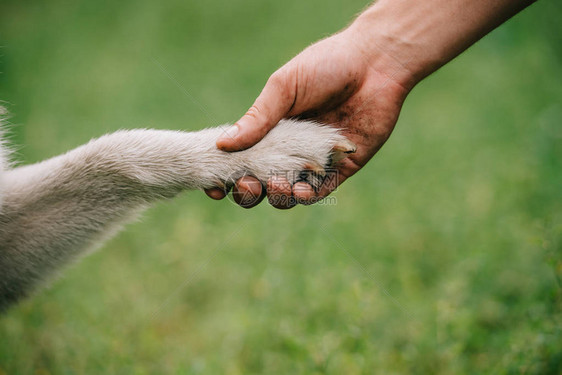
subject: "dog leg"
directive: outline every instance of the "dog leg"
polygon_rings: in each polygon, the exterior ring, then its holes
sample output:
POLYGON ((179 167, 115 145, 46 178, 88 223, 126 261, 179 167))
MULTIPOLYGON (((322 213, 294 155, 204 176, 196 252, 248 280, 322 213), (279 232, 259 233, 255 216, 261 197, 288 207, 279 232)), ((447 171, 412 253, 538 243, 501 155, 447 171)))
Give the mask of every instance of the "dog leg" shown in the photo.
POLYGON ((183 190, 209 188, 236 179, 245 174, 251 174, 264 183, 276 171, 295 171, 294 176, 312 164, 317 172, 335 158, 353 150, 353 146, 335 129, 308 122, 287 121, 282 122, 267 135, 262 142, 248 150, 235 153, 226 153, 216 149, 215 142, 225 129, 220 127, 191 133, 170 131, 146 130, 121 131, 104 136, 65 154, 36 164, 4 171, 1 176, 0 189, 3 200, 0 216, 0 310, 27 294, 64 264, 75 259, 87 249, 99 244, 118 230, 123 223, 135 213, 158 199, 171 198, 183 190))

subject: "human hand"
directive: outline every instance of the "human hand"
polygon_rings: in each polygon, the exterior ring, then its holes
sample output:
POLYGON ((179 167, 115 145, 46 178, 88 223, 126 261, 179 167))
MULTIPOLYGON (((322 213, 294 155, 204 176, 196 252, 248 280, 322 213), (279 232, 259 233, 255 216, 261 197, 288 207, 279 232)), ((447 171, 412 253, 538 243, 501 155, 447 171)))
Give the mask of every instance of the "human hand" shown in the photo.
MULTIPOLYGON (((346 29, 309 47, 273 74, 251 108, 216 144, 224 151, 236 151, 251 147, 284 117, 302 117, 341 128, 345 136, 357 145, 357 151, 338 165, 337 171, 339 184, 361 169, 388 139, 396 123, 403 101, 416 83, 452 59, 492 29, 534 1, 532 0, 488 2, 484 0, 432 0, 428 2, 379 0, 346 29)), ((331 177, 317 192, 302 182, 291 187, 283 178, 276 177, 268 182, 267 195, 273 206, 287 209, 298 203, 308 204, 326 196, 338 186, 331 177)), ((243 207, 252 207, 262 200, 265 192, 260 183, 250 176, 239 179, 233 191, 234 199, 243 207)), ((209 189, 206 194, 215 199, 222 199, 226 193, 218 189, 209 189)))
MULTIPOLYGON (((310 204, 328 195, 341 183, 361 169, 380 148, 389 137, 396 123, 401 106, 409 90, 401 67, 394 61, 383 67, 383 62, 390 60, 388 55, 373 56, 357 43, 354 31, 349 29, 310 46, 271 76, 262 92, 248 112, 231 128, 229 134, 223 136, 216 142, 219 148, 226 151, 236 151, 248 148, 260 141, 263 136, 283 118, 297 116, 341 128, 345 136, 357 145, 357 151, 339 163, 336 169, 337 177, 327 178, 325 183, 316 192, 310 185, 300 182, 291 187, 283 177, 270 178, 267 187, 267 195, 271 204, 278 208, 290 208, 297 203, 310 204)), ((260 183, 250 175, 239 179, 232 193, 238 204, 247 208, 255 206, 264 198, 265 192, 260 183)), ((221 189, 211 189, 206 192, 211 198, 221 199, 226 195, 221 189)))

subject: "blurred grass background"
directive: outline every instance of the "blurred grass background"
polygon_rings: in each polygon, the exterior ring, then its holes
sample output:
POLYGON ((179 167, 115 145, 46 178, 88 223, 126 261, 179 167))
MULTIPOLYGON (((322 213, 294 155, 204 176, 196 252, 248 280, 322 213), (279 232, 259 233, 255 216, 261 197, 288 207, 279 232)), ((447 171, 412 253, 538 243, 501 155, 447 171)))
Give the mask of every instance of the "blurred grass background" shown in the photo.
MULTIPOLYGON (((488 374, 561 374, 562 362, 562 47, 561 2, 543 1, 532 6, 422 83, 408 98, 394 135, 373 161, 335 194, 337 204, 277 211, 265 204, 248 211, 192 193, 155 207, 98 251, 67 271, 54 285, 0 317, 0 374, 488 374)), ((11 112, 10 138, 17 147, 17 160, 28 163, 56 155, 104 133, 123 128, 146 127, 192 130, 235 120, 248 108, 271 72, 310 43, 340 29, 367 4, 364 0, 211 1, 0 1, 0 97, 11 112)))

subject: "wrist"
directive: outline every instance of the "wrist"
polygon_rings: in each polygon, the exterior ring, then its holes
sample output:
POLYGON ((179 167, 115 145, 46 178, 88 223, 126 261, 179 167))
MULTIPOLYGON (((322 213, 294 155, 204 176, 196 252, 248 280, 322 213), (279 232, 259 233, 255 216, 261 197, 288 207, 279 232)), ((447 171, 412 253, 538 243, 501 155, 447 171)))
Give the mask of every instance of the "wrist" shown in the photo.
POLYGON ((420 42, 420 38, 411 31, 412 17, 412 12, 402 11, 393 3, 381 2, 376 4, 360 15, 344 32, 349 33, 349 37, 358 47, 369 62, 370 67, 387 76, 405 88, 410 90, 425 77, 445 63, 438 55, 430 56, 426 48, 420 42))
POLYGON ((424 78, 448 62, 497 26, 533 2, 535 0, 432 0, 428 1, 410 0, 379 0, 359 16, 346 31, 352 34, 370 61, 378 69, 387 69, 386 74, 395 76, 398 82, 406 87, 411 88, 424 78), (390 64, 386 68, 381 65, 390 64))

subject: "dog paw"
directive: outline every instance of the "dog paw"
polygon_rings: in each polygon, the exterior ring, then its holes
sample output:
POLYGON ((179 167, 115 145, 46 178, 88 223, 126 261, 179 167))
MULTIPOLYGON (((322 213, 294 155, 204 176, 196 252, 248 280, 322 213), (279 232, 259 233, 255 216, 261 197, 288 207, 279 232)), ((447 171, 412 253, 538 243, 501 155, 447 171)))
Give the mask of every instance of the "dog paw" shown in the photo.
POLYGON ((303 181, 309 183, 315 190, 321 185, 329 171, 334 170, 338 163, 356 151, 356 146, 344 136, 335 128, 309 121, 283 120, 266 135, 263 140, 251 148, 239 153, 244 160, 246 174, 252 175, 265 184, 270 177, 279 176, 286 178, 290 184, 303 181))

